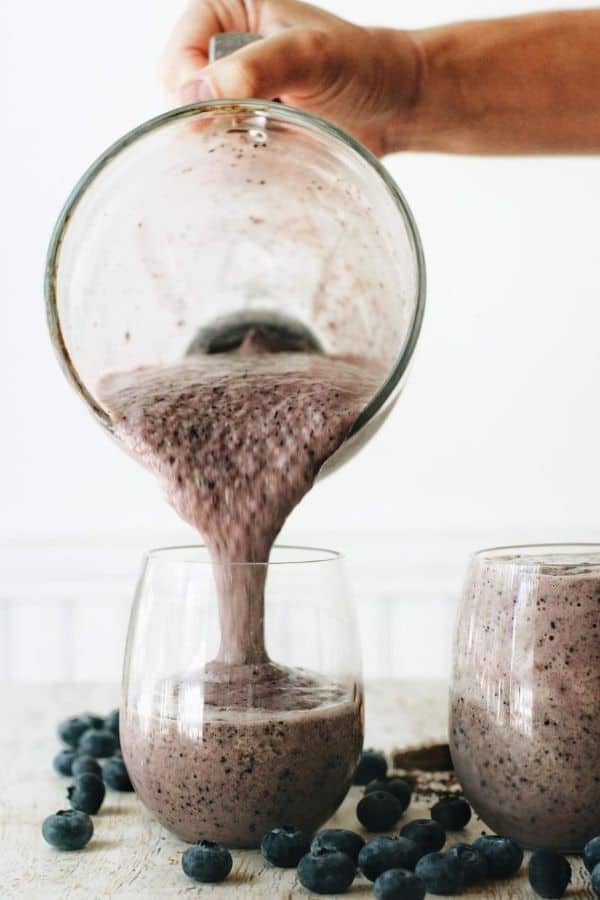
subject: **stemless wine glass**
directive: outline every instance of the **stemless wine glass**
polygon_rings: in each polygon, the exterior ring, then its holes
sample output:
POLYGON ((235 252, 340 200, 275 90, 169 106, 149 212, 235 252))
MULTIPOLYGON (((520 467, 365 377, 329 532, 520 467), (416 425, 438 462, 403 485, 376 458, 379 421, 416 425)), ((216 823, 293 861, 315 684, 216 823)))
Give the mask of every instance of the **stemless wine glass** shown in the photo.
POLYGON ((450 745, 455 768, 467 797, 488 826, 530 848, 543 847, 576 852, 600 830, 600 543, 496 548, 482 551, 472 557, 456 628, 453 679, 450 696, 450 745))
POLYGON ((330 817, 346 795, 361 752, 363 737, 363 705, 359 645, 353 608, 345 584, 341 557, 333 551, 275 546, 268 563, 228 563, 238 581, 247 574, 253 584, 265 581, 264 635, 265 659, 247 665, 215 663, 224 656, 216 586, 224 578, 204 547, 184 547, 155 550, 147 554, 131 614, 124 667, 121 736, 123 755, 141 803, 164 825, 186 841, 213 840, 233 847, 255 847, 270 828, 291 823, 312 833, 330 817))

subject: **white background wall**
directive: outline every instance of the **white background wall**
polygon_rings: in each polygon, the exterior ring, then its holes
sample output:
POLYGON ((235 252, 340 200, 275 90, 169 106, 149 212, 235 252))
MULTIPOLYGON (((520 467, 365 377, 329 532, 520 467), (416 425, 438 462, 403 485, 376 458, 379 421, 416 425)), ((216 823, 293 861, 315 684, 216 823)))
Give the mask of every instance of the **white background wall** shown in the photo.
MULTIPOLYGON (((393 536, 431 530, 466 535, 475 543, 537 535, 600 537, 600 435, 598 397, 600 378, 600 158, 497 159, 402 155, 387 162, 412 206, 423 236, 429 276, 428 308, 421 344, 409 384, 390 421, 361 457, 316 488, 293 515, 286 532, 318 542, 324 529, 339 546, 371 546, 380 536, 393 549, 393 536)), ((182 5, 174 0, 104 0, 100 5, 68 0, 2 0, 0 7, 2 134, 0 253, 2 405, 0 535, 5 541, 36 537, 130 535, 153 542, 191 534, 164 503, 152 479, 106 438, 66 383, 54 359, 46 331, 42 293, 44 255, 52 224, 72 184, 94 157, 123 132, 164 107, 155 69, 162 45, 182 5)), ((494 16, 531 10, 523 0, 458 0, 452 5, 436 0, 399 4, 384 0, 330 0, 322 5, 357 21, 402 27, 426 26, 452 19, 494 16)), ((552 4, 539 0, 539 8, 594 6, 581 0, 552 4)))

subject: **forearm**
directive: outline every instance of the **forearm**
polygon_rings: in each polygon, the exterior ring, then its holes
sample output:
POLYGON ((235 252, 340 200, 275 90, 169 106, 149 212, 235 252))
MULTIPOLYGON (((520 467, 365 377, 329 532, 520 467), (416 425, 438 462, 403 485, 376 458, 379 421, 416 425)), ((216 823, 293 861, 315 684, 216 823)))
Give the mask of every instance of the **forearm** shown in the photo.
POLYGON ((593 10, 537 14, 500 20, 463 23, 411 33, 419 62, 413 107, 409 116, 405 113, 390 129, 388 144, 390 150, 399 149, 481 154, 542 153, 583 153, 600 151, 600 10, 593 10))

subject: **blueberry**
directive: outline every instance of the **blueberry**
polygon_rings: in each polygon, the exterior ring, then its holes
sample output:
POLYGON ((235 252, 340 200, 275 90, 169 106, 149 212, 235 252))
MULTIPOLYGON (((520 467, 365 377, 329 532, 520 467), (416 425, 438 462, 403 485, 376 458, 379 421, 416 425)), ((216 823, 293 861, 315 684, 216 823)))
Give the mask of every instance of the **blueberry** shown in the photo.
POLYGON ((528 867, 528 878, 533 889, 538 896, 545 898, 559 898, 563 896, 571 879, 571 866, 565 857, 555 851, 542 849, 534 852, 530 859, 528 867))
POLYGON ((81 735, 87 730, 91 728, 102 728, 103 722, 103 718, 87 713, 84 713, 70 718, 60 723, 57 730, 59 738, 65 743, 72 747, 77 747, 81 735))
POLYGON ((463 829, 471 819, 471 808, 467 802, 462 797, 454 796, 444 796, 431 809, 430 813, 432 819, 440 823, 446 831, 454 831, 463 829))
POLYGON ((400 831, 400 835, 414 841, 424 854, 440 850, 443 846, 446 839, 446 835, 444 829, 437 821, 429 819, 415 819, 405 825, 400 831))
POLYGON ((401 816, 403 811, 401 802, 392 794, 382 791, 375 791, 363 796, 357 805, 356 814, 359 821, 368 831, 375 832, 388 831, 395 825, 401 816))
POLYGON ((182 867, 185 874, 193 880, 204 883, 217 883, 226 879, 232 869, 232 857, 227 849, 213 842, 205 840, 188 848, 182 855, 182 867))
POLYGON ((80 751, 95 758, 103 758, 112 756, 117 748, 116 739, 113 733, 105 729, 96 729, 92 728, 85 731, 80 737, 78 746, 80 751))
POLYGON ((67 793, 70 804, 73 809, 90 814, 94 814, 98 812, 104 800, 105 794, 105 787, 101 778, 89 772, 85 772, 75 777, 73 785, 69 787, 67 793))
POLYGON ((489 866, 486 858, 480 851, 468 844, 464 843, 457 843, 449 848, 446 852, 447 856, 457 859, 461 866, 463 873, 464 886, 470 886, 480 884, 484 882, 488 876, 489 866))
POLYGON ((335 894, 344 893, 353 882, 356 872, 355 864, 351 858, 343 852, 321 849, 314 853, 309 853, 303 856, 298 865, 297 873, 300 883, 308 890, 320 894, 335 894))
POLYGON ((583 862, 590 873, 599 862, 600 864, 600 835, 589 840, 584 847, 583 852, 583 862))
POLYGON ((490 877, 496 877, 500 878, 514 876, 519 869, 523 860, 523 850, 511 839, 506 837, 493 835, 484 835, 474 841, 473 846, 485 856, 488 863, 490 877))
POLYGON ((53 815, 47 817, 42 824, 42 833, 45 840, 52 846, 62 850, 78 850, 85 846, 93 835, 93 823, 89 816, 83 812, 74 810, 62 810, 53 815))
POLYGON ((96 760, 90 756, 84 755, 81 756, 77 756, 73 762, 71 774, 75 777, 84 773, 89 773, 102 777, 102 771, 100 766, 96 760))
POLYGON ((387 771, 387 761, 385 756, 381 753, 372 749, 368 749, 363 751, 353 779, 353 784, 364 786, 373 780, 385 778, 387 771))
POLYGON ((591 876, 591 885, 594 892, 600 897, 600 862, 592 869, 591 876))
POLYGON ((303 856, 310 851, 310 837, 304 832, 290 825, 276 828, 264 835, 261 844, 261 851, 264 858, 274 866, 289 868, 296 867, 303 856))
POLYGON ((62 775, 72 775, 72 767, 74 762, 77 757, 77 754, 75 750, 62 750, 53 758, 53 766, 56 772, 62 775))
POLYGON ((365 844, 364 839, 358 834, 350 830, 338 828, 333 828, 320 831, 314 837, 310 847, 312 854, 321 849, 332 851, 337 851, 342 852, 351 857, 356 864, 360 851, 365 844))
POLYGON ((133 786, 131 782, 124 762, 121 757, 114 756, 105 761, 101 771, 103 780, 106 785, 115 790, 123 792, 129 792, 133 791, 133 786))
POLYGON ((426 891, 424 882, 412 872, 402 869, 390 869, 381 874, 376 880, 373 887, 374 894, 377 900, 423 900, 426 891))
POLYGON ((412 788, 406 781, 400 778, 391 777, 389 778, 373 780, 366 787, 364 792, 365 794, 377 791, 384 791, 393 795, 403 804, 403 811, 409 806, 412 795, 412 788))
POLYGON ((115 735, 118 744, 120 744, 119 717, 119 710, 115 709, 108 714, 104 722, 104 728, 110 731, 115 735))
POLYGON ((445 853, 433 852, 425 855, 418 861, 415 870, 415 874, 422 879, 425 884, 428 893, 450 895, 458 893, 463 885, 463 870, 458 859, 445 853))
POLYGON ((378 836, 364 846, 361 850, 358 857, 358 865, 362 872, 369 880, 373 881, 386 870, 399 868, 411 870, 415 868, 417 862, 422 853, 413 841, 402 837, 396 838, 385 836, 378 836))

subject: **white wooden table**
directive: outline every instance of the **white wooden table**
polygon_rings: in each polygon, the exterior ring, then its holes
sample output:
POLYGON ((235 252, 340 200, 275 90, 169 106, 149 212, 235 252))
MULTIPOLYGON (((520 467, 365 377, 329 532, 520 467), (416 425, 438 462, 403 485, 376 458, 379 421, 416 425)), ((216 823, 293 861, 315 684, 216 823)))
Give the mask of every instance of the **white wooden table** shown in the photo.
MULTIPOLYGON (((42 839, 40 828, 43 817, 68 806, 64 796, 69 780, 53 773, 50 762, 58 747, 55 731, 57 721, 84 710, 106 712, 118 704, 117 686, 72 684, 50 686, 3 685, 0 689, 2 716, 0 755, 0 898, 42 900, 94 900, 98 898, 172 898, 194 896, 210 898, 263 898, 271 900, 311 897, 300 885, 294 871, 271 868, 256 851, 234 851, 234 866, 228 881, 218 886, 199 886, 185 878, 179 861, 186 845, 168 833, 144 811, 134 795, 109 792, 99 816, 94 817, 95 833, 86 849, 66 854, 53 850, 42 839)), ((367 688, 367 745, 387 750, 446 738, 446 691, 441 683, 378 682, 367 688)), ((493 900, 533 897, 523 870, 519 878, 490 884, 482 895, 493 900)), ((362 831, 353 813, 360 790, 355 787, 330 823, 362 831)), ((567 897, 594 898, 580 860, 572 860, 574 878, 567 897)), ((345 898, 373 897, 370 883, 360 875, 345 898)), ((482 823, 475 819, 456 840, 472 840, 482 831, 482 823)), ((412 802, 409 813, 411 818, 429 815, 425 802, 412 802)), ((478 892, 472 888, 469 895, 476 897, 478 892)))

